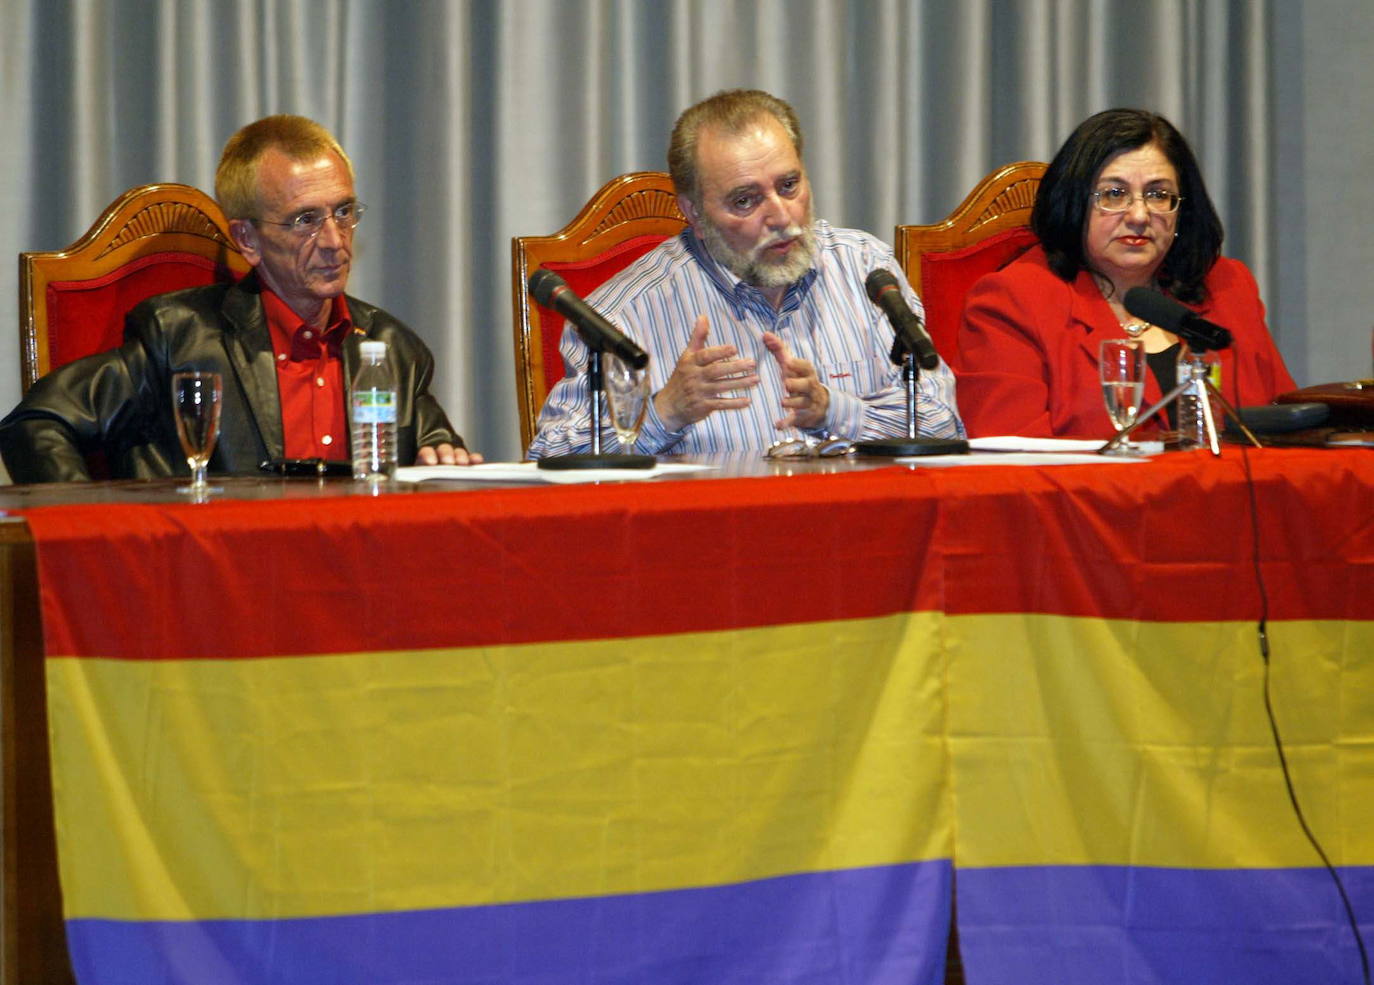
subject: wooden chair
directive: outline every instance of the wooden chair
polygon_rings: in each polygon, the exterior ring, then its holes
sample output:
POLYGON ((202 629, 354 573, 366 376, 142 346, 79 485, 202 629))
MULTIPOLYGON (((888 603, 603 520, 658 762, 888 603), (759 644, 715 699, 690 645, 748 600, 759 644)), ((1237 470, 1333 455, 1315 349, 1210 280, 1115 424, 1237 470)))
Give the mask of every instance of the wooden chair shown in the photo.
POLYGON ((896 257, 913 288, 920 294, 925 308, 926 328, 939 352, 952 369, 959 370, 957 335, 964 296, 980 276, 996 270, 1035 244, 1035 238, 1027 226, 1045 164, 1037 162, 1020 162, 1007 165, 986 176, 944 221, 931 225, 897 225, 894 242, 896 257))
POLYGON ((135 304, 158 293, 240 277, 251 268, 229 238, 227 223, 216 203, 200 190, 183 184, 163 183, 131 188, 110 205, 85 235, 63 251, 21 253, 19 275, 22 386, 25 392, 43 374, 78 358, 115 347, 122 341, 124 316, 135 304))
POLYGON ((517 390, 519 395, 522 447, 528 447, 534 436, 537 418, 549 390, 565 373, 558 347, 565 323, 560 314, 538 304, 528 293, 528 276, 542 266, 559 273, 574 292, 583 297, 661 242, 679 233, 687 221, 678 208, 670 177, 664 172, 635 172, 616 177, 603 186, 573 220, 555 235, 516 237, 512 239, 513 297, 517 390))

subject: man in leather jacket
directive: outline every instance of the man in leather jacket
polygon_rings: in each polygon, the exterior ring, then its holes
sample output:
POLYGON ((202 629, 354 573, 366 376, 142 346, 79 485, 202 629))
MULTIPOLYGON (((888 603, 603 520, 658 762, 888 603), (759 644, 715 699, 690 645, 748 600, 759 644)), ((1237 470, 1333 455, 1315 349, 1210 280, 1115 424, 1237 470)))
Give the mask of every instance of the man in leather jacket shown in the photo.
POLYGON ((352 164, 325 128, 301 117, 273 115, 242 128, 226 145, 216 176, 216 196, 229 222, 231 236, 254 270, 239 283, 181 290, 149 299, 129 312, 121 347, 67 364, 39 380, 0 425, 0 452, 15 482, 87 480, 87 453, 102 451, 113 477, 163 477, 188 471, 176 434, 171 405, 171 375, 182 370, 214 371, 222 376, 221 432, 210 463, 212 473, 253 473, 265 460, 285 458, 348 459, 347 387, 358 366, 361 340, 387 341, 389 362, 398 382, 398 462, 473 464, 482 456, 468 452, 429 389, 434 360, 424 343, 402 323, 374 306, 344 294, 351 263, 353 232, 363 208, 354 197, 352 164))

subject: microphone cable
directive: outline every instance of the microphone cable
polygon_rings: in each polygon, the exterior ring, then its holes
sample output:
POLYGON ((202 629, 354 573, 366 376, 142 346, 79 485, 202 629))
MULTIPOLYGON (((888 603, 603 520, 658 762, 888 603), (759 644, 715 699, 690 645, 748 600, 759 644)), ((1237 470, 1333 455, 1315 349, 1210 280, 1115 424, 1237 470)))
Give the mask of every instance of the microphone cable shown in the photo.
MULTIPOLYGON (((1298 798, 1273 705, 1271 682, 1271 659, 1267 630, 1269 602, 1261 565, 1259 507, 1249 454, 1249 442, 1240 445, 1249 501, 1252 536, 1252 561, 1260 602, 1260 612, 1257 628, 1259 651, 1263 666, 1262 685, 1265 712, 1288 798, 1303 834, 1320 859, 1339 895, 1346 920, 1358 950, 1363 985, 1371 985, 1369 959, 1353 906, 1343 881, 1307 820, 1298 798)), ((1238 378, 1233 383, 1233 407, 1240 408, 1238 378)))

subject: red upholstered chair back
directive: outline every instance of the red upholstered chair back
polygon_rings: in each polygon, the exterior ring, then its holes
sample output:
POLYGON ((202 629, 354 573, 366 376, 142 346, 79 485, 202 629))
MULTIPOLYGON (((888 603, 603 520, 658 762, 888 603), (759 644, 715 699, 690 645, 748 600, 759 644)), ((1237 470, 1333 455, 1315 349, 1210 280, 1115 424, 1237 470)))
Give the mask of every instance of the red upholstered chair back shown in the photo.
POLYGON ((549 390, 564 374, 558 347, 565 323, 561 315, 536 303, 528 291, 528 277, 542 265, 561 275, 576 294, 583 297, 664 240, 679 233, 687 222, 678 208, 669 176, 662 172, 637 172, 619 176, 605 184, 569 224, 552 236, 515 237, 512 241, 514 332, 517 384, 520 406, 522 447, 528 447, 534 435, 537 418, 549 390))
POLYGON ((166 183, 137 187, 126 192, 105 210, 89 231, 64 251, 21 253, 19 274, 22 386, 25 391, 43 374, 76 359, 111 348, 121 343, 124 316, 135 304, 158 293, 240 277, 251 268, 229 238, 227 225, 217 205, 205 193, 186 185, 166 183))
POLYGON ((956 372, 961 368, 957 348, 957 335, 964 297, 978 277, 1000 268, 1036 243, 1027 225, 1045 164, 1037 162, 1018 162, 999 169, 986 176, 946 220, 932 225, 897 225, 893 242, 897 258, 913 288, 920 294, 925 308, 927 330, 941 355, 956 372))

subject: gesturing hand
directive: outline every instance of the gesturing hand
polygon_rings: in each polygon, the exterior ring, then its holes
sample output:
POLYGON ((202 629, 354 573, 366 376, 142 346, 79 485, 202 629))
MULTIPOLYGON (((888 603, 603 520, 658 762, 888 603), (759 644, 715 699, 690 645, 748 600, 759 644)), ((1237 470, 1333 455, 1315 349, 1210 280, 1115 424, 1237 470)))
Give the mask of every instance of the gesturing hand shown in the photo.
POLYGON ((680 430, 718 410, 743 408, 749 405, 750 397, 746 394, 724 396, 756 387, 759 381, 754 360, 738 358, 738 351, 734 345, 705 346, 709 330, 708 318, 704 315, 697 318, 689 341, 666 384, 654 397, 655 411, 662 422, 671 430, 680 430))
POLYGON ((795 427, 802 429, 816 429, 824 424, 830 401, 829 389, 821 383, 814 367, 810 362, 793 356, 785 342, 773 332, 763 332, 762 337, 765 346, 774 357, 781 369, 785 394, 782 405, 786 412, 784 417, 774 423, 779 428, 795 427))

